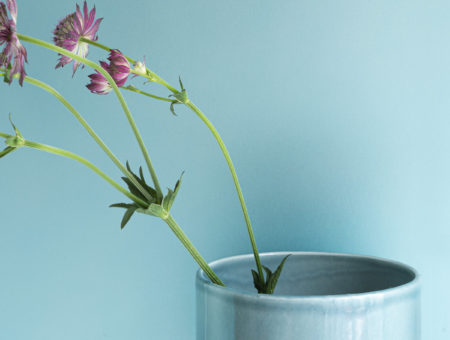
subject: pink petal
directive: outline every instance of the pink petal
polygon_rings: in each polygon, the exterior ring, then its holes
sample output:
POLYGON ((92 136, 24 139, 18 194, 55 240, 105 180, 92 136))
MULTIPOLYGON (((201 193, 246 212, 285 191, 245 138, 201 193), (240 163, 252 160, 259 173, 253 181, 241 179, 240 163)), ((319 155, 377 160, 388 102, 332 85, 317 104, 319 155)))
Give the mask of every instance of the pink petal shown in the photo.
POLYGON ((16 0, 7 0, 7 6, 10 12, 12 18, 13 18, 15 24, 17 21, 17 7, 16 0))

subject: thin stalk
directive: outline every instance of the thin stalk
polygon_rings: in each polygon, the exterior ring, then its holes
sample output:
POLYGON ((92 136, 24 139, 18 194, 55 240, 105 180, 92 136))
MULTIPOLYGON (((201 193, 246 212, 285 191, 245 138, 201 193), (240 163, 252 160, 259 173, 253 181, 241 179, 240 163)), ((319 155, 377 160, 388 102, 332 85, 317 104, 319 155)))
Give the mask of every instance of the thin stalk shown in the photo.
POLYGON ((175 100, 167 98, 157 96, 141 90, 133 86, 128 86, 126 87, 120 87, 121 89, 133 92, 138 93, 151 98, 156 99, 161 101, 172 102, 175 100))
MULTIPOLYGON (((65 157, 76 161, 84 165, 93 171, 116 189, 122 193, 133 201, 137 203, 142 207, 146 207, 147 203, 138 197, 129 192, 112 179, 102 171, 93 164, 87 160, 80 156, 76 154, 63 149, 27 140, 25 140, 23 146, 43 151, 65 157)), ((4 133, 0 133, 0 137, 6 138, 15 137, 4 133)))
POLYGON ((164 220, 168 225, 176 236, 181 242, 201 268, 207 275, 213 283, 223 286, 226 286, 215 273, 203 258, 198 251, 191 242, 186 235, 178 225, 171 215, 169 213, 168 217, 164 220))
MULTIPOLYGON (((198 108, 190 101, 184 104, 195 112, 200 119, 205 123, 215 138, 225 158, 232 176, 240 202, 247 228, 259 276, 262 280, 264 277, 259 254, 256 244, 253 231, 243 195, 242 192, 235 169, 228 151, 218 132, 213 125, 202 112, 199 108, 198 108)), ((161 84, 174 93, 180 92, 155 73, 147 68, 148 76, 142 75, 150 80, 161 84)), ((87 39, 83 39, 84 42, 88 43, 101 48, 105 50, 110 51, 109 47, 87 39)), ((135 63, 134 59, 125 56, 130 62, 135 63)))
POLYGON ((186 105, 197 114, 197 115, 206 125, 212 133, 218 144, 225 158, 232 176, 239 199, 240 203, 242 209, 248 232, 250 240, 258 271, 260 278, 264 278, 260 258, 255 239, 250 219, 242 191, 235 168, 232 161, 229 153, 220 135, 214 126, 209 120, 202 112, 199 108, 196 107, 193 103, 189 101, 186 105))
MULTIPOLYGON (((122 172, 125 176, 129 178, 133 183, 146 198, 147 200, 151 201, 151 196, 147 191, 122 164, 119 160, 102 140, 95 132, 90 126, 87 122, 69 102, 57 91, 53 88, 47 84, 43 82, 28 76, 26 76, 24 80, 29 83, 38 87, 46 91, 51 94, 63 104, 75 117, 87 131, 95 141, 100 147, 108 156, 113 162, 122 172)), ((4 74, 0 73, 0 77, 4 74)))
POLYGON ((28 42, 48 49, 69 57, 82 63, 98 71, 106 78, 113 89, 120 103, 140 147, 147 165, 158 195, 160 199, 163 197, 160 185, 158 180, 149 155, 136 124, 126 103, 124 98, 112 77, 111 77, 109 73, 100 66, 93 62, 87 59, 70 52, 65 49, 52 44, 23 34, 17 33, 19 40, 28 42))

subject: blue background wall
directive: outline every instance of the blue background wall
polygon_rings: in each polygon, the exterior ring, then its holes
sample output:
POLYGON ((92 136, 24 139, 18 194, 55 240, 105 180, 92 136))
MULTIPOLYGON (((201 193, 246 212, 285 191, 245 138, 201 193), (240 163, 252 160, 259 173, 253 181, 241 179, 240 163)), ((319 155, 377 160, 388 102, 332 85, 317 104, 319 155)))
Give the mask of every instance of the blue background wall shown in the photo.
MULTIPOLYGON (((149 66, 174 85, 181 74, 192 100, 200 106, 219 129, 228 146, 238 170, 261 251, 292 250, 334 251, 375 255, 403 261, 417 268, 423 276, 423 335, 426 340, 449 339, 450 222, 450 48, 450 5, 449 1, 226 1, 136 0, 128 2, 96 0, 98 14, 105 18, 99 31, 99 41, 114 46, 139 59, 145 55, 149 66)), ((119 227, 122 211, 107 208, 109 204, 123 200, 120 194, 82 166, 71 161, 37 151, 23 149, 1 160, 0 289, 0 339, 194 339, 194 276, 197 266, 162 222, 145 216, 136 216, 122 232, 119 227)), ((251 252, 240 208, 226 164, 207 128, 189 111, 177 106, 179 117, 172 117, 167 106, 126 92, 127 99, 147 143, 164 187, 173 186, 182 170, 186 171, 182 189, 172 213, 208 261, 227 256, 251 252)), ((0 131, 11 132, 7 116, 11 111, 17 125, 28 139, 66 148, 85 156, 117 179, 120 174, 61 104, 38 88, 1 85, 0 131)), ((28 73, 57 87, 84 115, 119 157, 135 166, 143 163, 115 96, 93 96, 85 87, 90 70, 79 71, 72 80, 70 67, 55 72, 56 54, 27 45, 29 56, 28 73)), ((56 21, 75 9, 73 1, 19 0, 19 31, 50 41, 56 21)), ((94 60, 105 59, 106 54, 92 48, 89 57, 94 60)), ((168 92, 152 84, 145 88, 165 96, 168 92)))

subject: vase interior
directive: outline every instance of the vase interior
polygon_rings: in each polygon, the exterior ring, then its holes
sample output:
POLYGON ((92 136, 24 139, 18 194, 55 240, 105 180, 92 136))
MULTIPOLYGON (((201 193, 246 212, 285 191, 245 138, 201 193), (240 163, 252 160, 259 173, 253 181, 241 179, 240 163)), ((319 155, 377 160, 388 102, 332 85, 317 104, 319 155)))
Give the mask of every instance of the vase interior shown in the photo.
MULTIPOLYGON (((286 262, 275 292, 276 295, 299 296, 315 296, 355 294, 380 291, 404 285, 414 280, 416 276, 415 272, 410 268, 401 264, 371 257, 357 256, 341 254, 306 253, 293 253, 286 262)), ((255 268, 253 256, 240 256, 219 261, 212 264, 213 269, 229 288, 251 293, 255 292, 250 270, 255 268)), ((262 254, 262 264, 274 271, 282 259, 287 254, 279 253, 275 255, 262 254)))

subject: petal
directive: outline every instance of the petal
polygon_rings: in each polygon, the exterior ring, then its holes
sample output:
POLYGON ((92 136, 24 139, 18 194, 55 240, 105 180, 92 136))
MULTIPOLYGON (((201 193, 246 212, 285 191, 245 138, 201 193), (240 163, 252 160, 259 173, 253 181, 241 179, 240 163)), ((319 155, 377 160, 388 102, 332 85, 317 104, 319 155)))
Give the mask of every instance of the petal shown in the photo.
POLYGON ((87 5, 87 1, 85 0, 84 3, 83 7, 84 17, 84 22, 85 24, 88 19, 89 15, 89 13, 87 5))
POLYGON ((11 15, 12 19, 13 18, 15 24, 17 21, 17 7, 16 0, 7 0, 7 6, 11 15))

